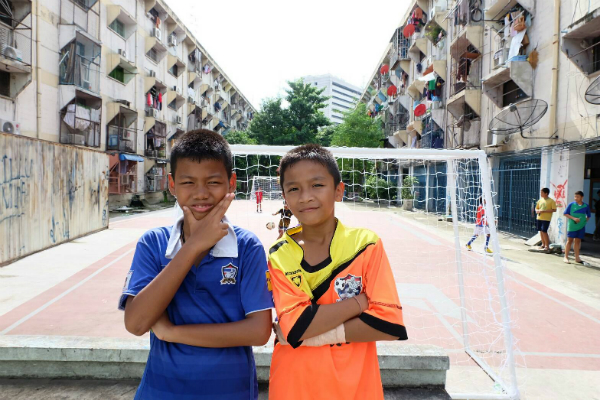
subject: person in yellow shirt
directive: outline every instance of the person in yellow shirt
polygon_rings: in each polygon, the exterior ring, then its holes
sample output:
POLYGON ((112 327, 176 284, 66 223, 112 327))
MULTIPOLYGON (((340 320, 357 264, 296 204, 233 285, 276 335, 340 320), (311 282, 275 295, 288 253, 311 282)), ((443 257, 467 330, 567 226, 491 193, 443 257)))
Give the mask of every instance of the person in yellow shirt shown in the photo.
POLYGON ((556 211, 556 204, 554 200, 549 197, 550 190, 547 188, 542 188, 540 194, 541 198, 537 201, 535 209, 537 215, 536 224, 542 240, 542 245, 540 249, 548 251, 550 250, 549 246, 550 242, 549 240, 548 229, 552 218, 552 214, 556 211))

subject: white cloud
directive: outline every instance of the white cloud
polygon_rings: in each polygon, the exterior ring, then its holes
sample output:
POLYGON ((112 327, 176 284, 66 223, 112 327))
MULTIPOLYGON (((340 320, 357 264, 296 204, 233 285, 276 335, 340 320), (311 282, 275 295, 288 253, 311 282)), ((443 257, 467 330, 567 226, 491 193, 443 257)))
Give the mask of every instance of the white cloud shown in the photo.
POLYGON ((282 94, 286 81, 304 76, 330 73, 362 88, 369 78, 410 2, 406 0, 379 0, 375 2, 330 0, 307 0, 300 2, 265 0, 243 1, 167 0, 168 4, 189 28, 204 47, 236 85, 255 107, 259 107, 262 99, 282 94))

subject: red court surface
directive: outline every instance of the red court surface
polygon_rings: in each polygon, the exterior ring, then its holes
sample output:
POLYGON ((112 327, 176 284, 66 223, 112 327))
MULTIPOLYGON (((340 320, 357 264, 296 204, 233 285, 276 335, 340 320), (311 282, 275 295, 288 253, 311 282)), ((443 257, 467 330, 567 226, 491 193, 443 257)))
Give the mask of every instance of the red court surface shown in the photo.
MULTIPOLYGON (((463 351, 463 328, 455 246, 451 224, 434 222, 430 219, 409 218, 391 213, 341 205, 336 215, 348 226, 365 226, 375 231, 381 236, 391 263, 403 308, 410 343, 438 345, 447 350, 451 359, 451 369, 477 366, 463 351)), ((124 338, 132 337, 123 327, 123 313, 117 310, 117 303, 134 253, 136 241, 144 230, 159 226, 171 225, 174 219, 172 210, 145 214, 111 222, 110 231, 130 230, 131 234, 112 251, 101 255, 99 260, 89 265, 84 265, 76 272, 0 316, 0 335, 45 335, 124 338)), ((561 370, 563 375, 583 371, 600 371, 600 311, 545 286, 510 269, 504 268, 505 280, 517 353, 516 364, 523 387, 539 385, 534 378, 526 378, 525 370, 561 370)), ((464 308, 467 318, 468 339, 473 349, 495 369, 501 368, 506 355, 494 259, 481 253, 482 239, 474 244, 475 252, 468 252, 463 247, 471 232, 470 227, 461 227, 460 238, 464 286, 464 308)), ((280 207, 281 202, 265 201, 263 205, 264 213, 256 214, 253 202, 235 201, 228 214, 233 223, 254 231, 267 248, 276 238, 278 232, 265 229, 266 222, 278 220, 270 215, 280 207)), ((104 245, 98 241, 96 250, 101 253, 104 245)), ((538 388, 531 393, 541 393, 538 388)))

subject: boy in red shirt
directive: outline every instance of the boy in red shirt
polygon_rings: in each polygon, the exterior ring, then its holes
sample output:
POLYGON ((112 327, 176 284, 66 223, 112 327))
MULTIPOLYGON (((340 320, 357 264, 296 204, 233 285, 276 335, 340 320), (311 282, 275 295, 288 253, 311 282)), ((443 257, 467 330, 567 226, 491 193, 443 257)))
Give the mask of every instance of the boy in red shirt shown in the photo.
POLYGON ((493 252, 489 247, 490 233, 489 226, 485 212, 485 208, 484 207, 485 203, 480 196, 479 201, 479 205, 477 209, 476 221, 476 225, 472 237, 466 245, 468 250, 472 250, 471 244, 476 240, 479 235, 484 234, 486 235, 486 238, 484 250, 485 253, 492 254, 493 252))
POLYGON ((263 192, 261 188, 259 187, 256 192, 257 211, 257 213, 262 213, 262 208, 263 192))

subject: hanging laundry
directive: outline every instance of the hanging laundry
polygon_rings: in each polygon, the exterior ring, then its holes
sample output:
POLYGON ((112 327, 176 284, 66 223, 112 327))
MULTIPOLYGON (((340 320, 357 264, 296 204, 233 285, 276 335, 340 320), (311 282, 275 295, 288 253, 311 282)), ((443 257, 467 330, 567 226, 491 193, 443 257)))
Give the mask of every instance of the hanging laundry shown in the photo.
POLYGON ((149 92, 147 96, 147 104, 148 106, 152 106, 153 102, 152 100, 152 96, 150 92, 149 92))
POLYGON ((436 80, 430 80, 428 83, 428 90, 431 91, 432 91, 436 89, 436 80))

